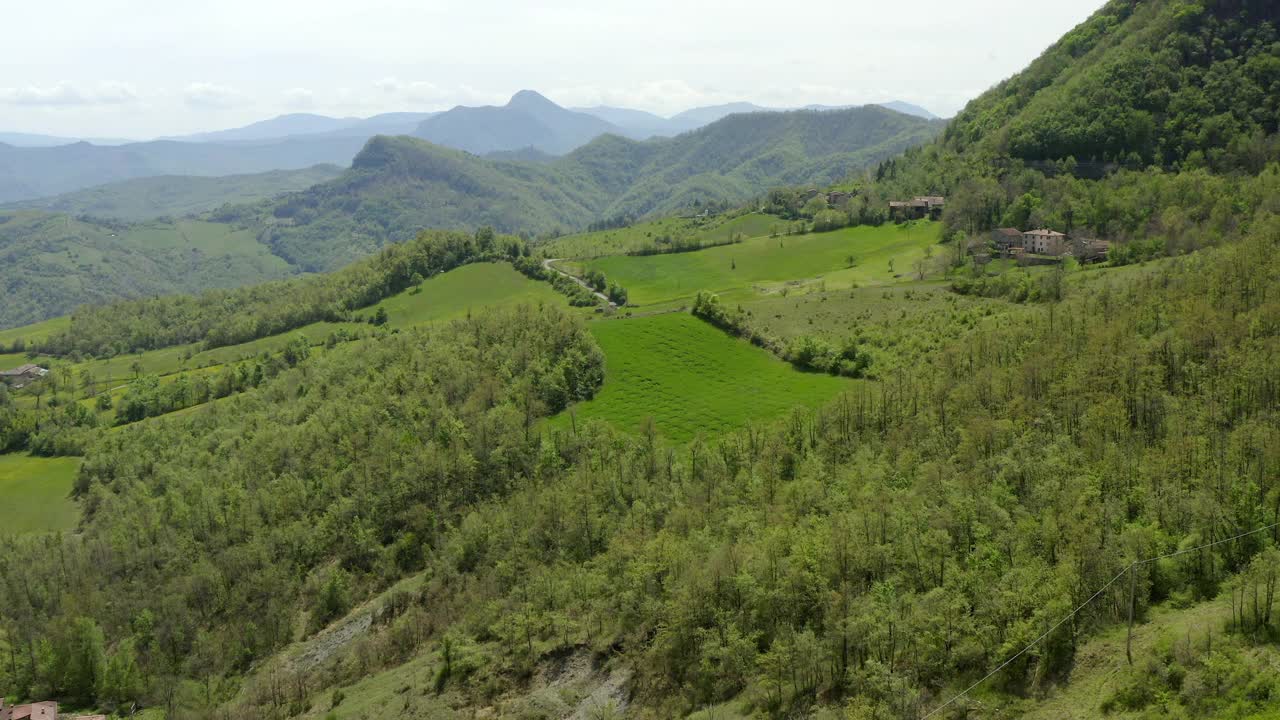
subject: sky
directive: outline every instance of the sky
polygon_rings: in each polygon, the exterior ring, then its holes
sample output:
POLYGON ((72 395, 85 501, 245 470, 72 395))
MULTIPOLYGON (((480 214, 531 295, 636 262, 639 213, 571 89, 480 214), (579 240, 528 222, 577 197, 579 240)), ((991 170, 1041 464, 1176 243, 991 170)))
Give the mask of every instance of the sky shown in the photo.
POLYGON ((434 0, 43 0, 6 6, 6 42, 0 49, 0 130, 84 137, 147 138, 234 127, 292 111, 362 117, 382 112, 443 110, 456 105, 502 104, 518 89, 535 89, 564 106, 615 105, 670 115, 690 107, 744 100, 772 107, 850 104, 904 100, 949 117, 984 90, 1022 69, 1047 47, 1101 6, 1103 0, 810 0, 794 3, 751 0, 537 0, 438 1, 434 0))

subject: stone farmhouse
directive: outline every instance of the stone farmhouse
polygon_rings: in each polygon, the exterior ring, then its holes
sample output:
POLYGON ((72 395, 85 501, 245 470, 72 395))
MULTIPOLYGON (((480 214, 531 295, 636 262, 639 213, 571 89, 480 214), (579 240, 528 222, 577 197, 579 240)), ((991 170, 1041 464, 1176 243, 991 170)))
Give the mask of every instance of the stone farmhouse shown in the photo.
MULTIPOLYGON (((33 381, 45 377, 49 370, 33 364, 26 364, 10 370, 0 371, 0 381, 11 385, 16 389, 20 389, 33 381)), ((1 715, 0 720, 9 720, 1 715)))
POLYGON ((945 198, 940 196, 916 196, 910 201, 889 201, 890 217, 896 220, 925 219, 923 218, 939 219, 946 204, 945 198))
POLYGON ((1094 262, 1106 259, 1110 246, 1109 242, 1068 235, 1048 229, 1022 231, 1015 228, 998 228, 992 232, 992 243, 998 256, 1010 258, 1020 258, 1026 255, 1057 257, 1069 255, 1082 262, 1094 262))
POLYGON ((1039 255, 1060 256, 1066 253, 1068 249, 1067 235, 1056 231, 1045 229, 1040 229, 1023 232, 1023 246, 1026 252, 1039 255))

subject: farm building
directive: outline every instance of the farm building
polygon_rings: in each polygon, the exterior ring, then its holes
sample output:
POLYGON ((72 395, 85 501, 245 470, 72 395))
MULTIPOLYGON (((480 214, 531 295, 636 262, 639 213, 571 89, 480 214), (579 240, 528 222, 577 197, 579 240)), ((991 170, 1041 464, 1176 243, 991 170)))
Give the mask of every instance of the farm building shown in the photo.
POLYGON ((1000 228, 993 231, 993 243, 999 255, 1005 257, 1011 257, 1014 253, 1015 249, 1019 251, 1023 250, 1023 232, 1015 228, 1000 228))
MULTIPOLYGON (((31 381, 42 378, 48 374, 48 370, 39 366, 32 364, 26 364, 16 368, 9 370, 0 371, 0 382, 4 382, 9 384, 16 388, 21 388, 30 383, 31 381)), ((7 720, 7 719, 0 715, 0 720, 7 720)))
POLYGON ((1054 256, 1060 256, 1067 253, 1069 249, 1066 235, 1056 231, 1045 229, 1030 230, 1023 233, 1023 246, 1027 253, 1054 256))
POLYGON ((909 201, 889 201, 890 216, 900 220, 911 219, 922 219, 926 218, 939 219, 945 206, 945 198, 940 196, 917 196, 909 201))
POLYGON ((832 191, 827 194, 827 201, 829 206, 833 207, 837 207, 841 206, 853 197, 853 193, 838 191, 832 191))

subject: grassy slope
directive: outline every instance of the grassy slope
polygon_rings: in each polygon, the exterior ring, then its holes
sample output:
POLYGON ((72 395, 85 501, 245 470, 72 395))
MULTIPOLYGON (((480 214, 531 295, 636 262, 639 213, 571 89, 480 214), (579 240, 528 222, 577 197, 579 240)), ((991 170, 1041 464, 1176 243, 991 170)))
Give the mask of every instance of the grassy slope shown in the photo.
POLYGON ((368 311, 373 312, 379 306, 387 311, 390 327, 397 328, 455 319, 485 307, 504 307, 526 302, 532 303, 549 302, 567 304, 567 299, 548 284, 530 280, 505 263, 476 263, 459 268, 424 282, 419 292, 408 291, 387 299, 368 311))
MULTIPOLYGON (((797 372, 765 351, 735 339, 687 314, 672 313, 650 317, 596 322, 590 327, 607 356, 605 385, 595 399, 570 409, 578 422, 597 418, 607 420, 623 431, 636 431, 648 417, 653 417, 660 434, 672 441, 684 442, 701 433, 712 437, 754 421, 774 419, 797 405, 815 405, 830 398, 851 385, 848 381, 824 375, 797 372)), ((554 421, 558 427, 567 427, 571 421, 564 413, 554 421)))
POLYGON ((711 243, 728 241, 738 232, 749 238, 767 235, 776 230, 785 229, 787 222, 773 216, 755 213, 729 218, 714 216, 707 218, 665 218, 636 224, 621 228, 569 235, 547 242, 538 248, 545 257, 576 259, 618 255, 653 246, 658 238, 669 237, 681 240, 711 243))
POLYGON ((335 165, 319 165, 299 170, 280 170, 257 174, 214 177, 182 176, 159 176, 122 181, 85 189, 49 198, 16 203, 10 206, 45 210, 53 212, 136 221, 168 216, 179 217, 209 211, 228 203, 256 202, 285 192, 294 192, 337 177, 343 170, 335 165))
POLYGON ((78 514, 77 508, 69 498, 74 478, 80 463, 79 458, 44 458, 13 454, 0 456, 0 495, 3 499, 3 521, 0 525, 0 535, 74 529, 78 514))
POLYGON ((829 288, 890 282, 910 272, 912 263, 940 239, 941 225, 934 223, 852 227, 827 233, 774 237, 757 237, 738 244, 685 253, 645 256, 614 256, 586 261, 585 268, 602 271, 610 281, 617 282, 627 288, 630 302, 640 306, 693 297, 700 289, 721 293, 753 287, 765 292, 779 290, 784 283, 795 284, 821 277, 829 288), (854 258, 854 267, 849 267, 849 257, 854 258))

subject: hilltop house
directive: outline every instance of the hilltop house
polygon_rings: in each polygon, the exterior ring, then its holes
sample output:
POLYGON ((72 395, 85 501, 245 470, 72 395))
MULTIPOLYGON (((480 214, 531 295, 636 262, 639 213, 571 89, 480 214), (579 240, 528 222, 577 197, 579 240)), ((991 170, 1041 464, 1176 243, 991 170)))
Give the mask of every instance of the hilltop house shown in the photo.
POLYGON ((939 219, 945 206, 945 198, 940 196, 917 196, 909 201, 889 201, 890 216, 897 220, 922 219, 926 218, 939 219))
MULTIPOLYGON (((0 371, 0 382, 4 382, 11 385, 16 389, 20 389, 34 380, 42 378, 48 374, 48 370, 39 366, 32 364, 26 364, 16 368, 9 370, 0 371)), ((0 720, 6 720, 8 719, 0 715, 0 720)))
POLYGON ((1039 255, 1060 256, 1067 253, 1069 249, 1066 235, 1056 231, 1045 229, 1030 230, 1023 233, 1023 246, 1026 252, 1039 255))

